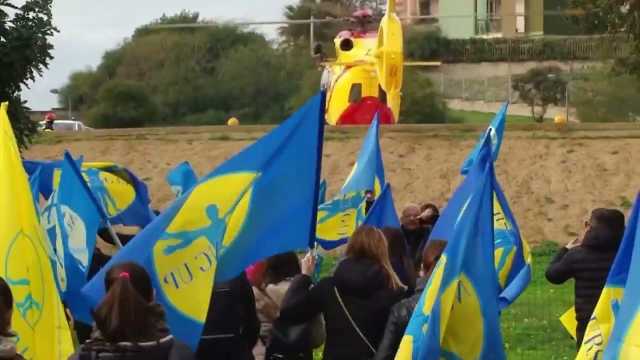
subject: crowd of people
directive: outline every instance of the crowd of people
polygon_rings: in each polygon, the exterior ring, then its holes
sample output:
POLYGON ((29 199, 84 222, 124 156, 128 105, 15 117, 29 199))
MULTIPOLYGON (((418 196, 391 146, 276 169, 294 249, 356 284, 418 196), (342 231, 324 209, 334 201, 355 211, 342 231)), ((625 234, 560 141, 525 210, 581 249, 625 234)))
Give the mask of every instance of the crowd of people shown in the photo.
MULTIPOLYGON (((133 263, 120 263, 110 268, 105 278, 106 296, 93 312, 94 325, 86 332, 76 326, 80 346, 71 359, 167 359, 236 359, 290 359, 311 360, 314 350, 324 344, 323 359, 331 360, 352 359, 393 359, 421 294, 435 266, 446 247, 446 241, 428 238, 439 216, 438 208, 431 203, 423 206, 409 205, 401 213, 401 228, 379 228, 360 226, 349 239, 343 257, 337 264, 331 275, 314 282, 317 254, 312 251, 302 258, 293 252, 279 254, 258 262, 230 281, 215 284, 201 339, 195 353, 171 335, 162 306, 155 301, 155 294, 149 274, 141 267, 133 263)), ((585 223, 584 230, 579 237, 560 250, 547 269, 546 276, 550 282, 558 285, 574 277, 578 343, 582 342, 588 320, 595 307, 622 238, 625 226, 624 216, 620 211, 609 209, 595 209, 585 223)), ((0 277, 0 359, 21 359, 15 348, 16 335, 11 329, 13 302, 10 287, 0 277)))

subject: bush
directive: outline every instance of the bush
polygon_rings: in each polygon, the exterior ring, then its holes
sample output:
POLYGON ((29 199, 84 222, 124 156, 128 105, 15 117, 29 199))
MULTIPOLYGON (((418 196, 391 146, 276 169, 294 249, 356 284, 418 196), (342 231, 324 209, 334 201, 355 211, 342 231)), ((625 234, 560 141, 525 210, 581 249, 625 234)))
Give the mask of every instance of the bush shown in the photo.
POLYGON ((445 37, 438 31, 423 29, 414 29, 407 32, 405 45, 408 58, 415 60, 429 60, 438 59, 448 63, 465 62, 525 61, 566 60, 600 60, 604 58, 620 58, 629 54, 632 49, 626 37, 614 36, 547 38, 539 38, 505 39, 501 38, 491 39, 476 38, 464 39, 449 39, 445 37))
POLYGON ((446 121, 446 103, 445 103, 429 78, 421 74, 418 70, 412 69, 408 69, 404 75, 405 79, 403 84, 402 95, 402 101, 400 119, 401 123, 442 123, 446 121))
POLYGON ((100 128, 121 128, 140 127, 144 126, 146 122, 151 122, 157 113, 157 109, 143 86, 136 82, 121 80, 114 80, 103 86, 97 98, 98 105, 94 107, 89 111, 88 116, 89 122, 94 126, 100 128))
POLYGON ((180 120, 178 124, 185 125, 193 125, 197 126, 202 125, 224 125, 230 116, 225 112, 213 109, 215 110, 209 110, 205 112, 191 115, 185 117, 180 120))
POLYGON ((612 73, 606 70, 599 70, 589 74, 583 79, 572 82, 570 101, 576 108, 578 118, 583 122, 620 122, 633 121, 640 116, 640 84, 637 78, 629 75, 612 76, 612 73))

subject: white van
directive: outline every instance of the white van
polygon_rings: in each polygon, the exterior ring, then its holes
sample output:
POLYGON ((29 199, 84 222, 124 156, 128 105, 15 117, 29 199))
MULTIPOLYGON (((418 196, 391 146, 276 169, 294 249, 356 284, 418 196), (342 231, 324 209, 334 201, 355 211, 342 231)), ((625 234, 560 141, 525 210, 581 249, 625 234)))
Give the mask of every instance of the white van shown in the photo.
MULTIPOLYGON (((55 120, 53 125, 54 131, 69 131, 76 132, 81 131, 94 130, 92 128, 85 126, 82 122, 73 120, 55 120)), ((45 131, 45 121, 39 121, 39 131, 45 131)))

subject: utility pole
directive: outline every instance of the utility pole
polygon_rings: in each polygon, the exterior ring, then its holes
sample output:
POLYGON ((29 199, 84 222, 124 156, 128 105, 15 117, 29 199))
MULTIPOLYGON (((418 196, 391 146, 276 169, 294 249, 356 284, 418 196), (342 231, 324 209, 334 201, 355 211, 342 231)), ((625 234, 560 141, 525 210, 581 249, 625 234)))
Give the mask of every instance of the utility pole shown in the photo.
POLYGON ((314 20, 315 20, 313 15, 311 15, 310 22, 310 51, 312 58, 314 55, 314 48, 315 44, 314 35, 314 20))

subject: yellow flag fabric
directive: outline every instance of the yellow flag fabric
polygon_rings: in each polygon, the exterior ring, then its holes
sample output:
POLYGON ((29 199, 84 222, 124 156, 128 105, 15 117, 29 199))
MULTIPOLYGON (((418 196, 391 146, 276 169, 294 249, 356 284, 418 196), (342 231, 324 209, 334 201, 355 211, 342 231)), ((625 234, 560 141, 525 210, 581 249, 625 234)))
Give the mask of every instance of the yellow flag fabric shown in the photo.
POLYGON ((559 320, 567 331, 572 337, 574 339, 576 339, 576 331, 577 323, 576 318, 575 307, 571 307, 571 308, 567 310, 564 314, 560 316, 559 320))
POLYGON ((12 320, 12 328, 18 334, 17 349, 26 360, 55 359, 67 359, 74 350, 70 331, 55 283, 49 256, 52 250, 40 225, 32 197, 28 178, 24 170, 15 138, 7 113, 8 103, 3 103, 0 110, 0 274, 10 286, 14 299, 14 306, 12 320))

